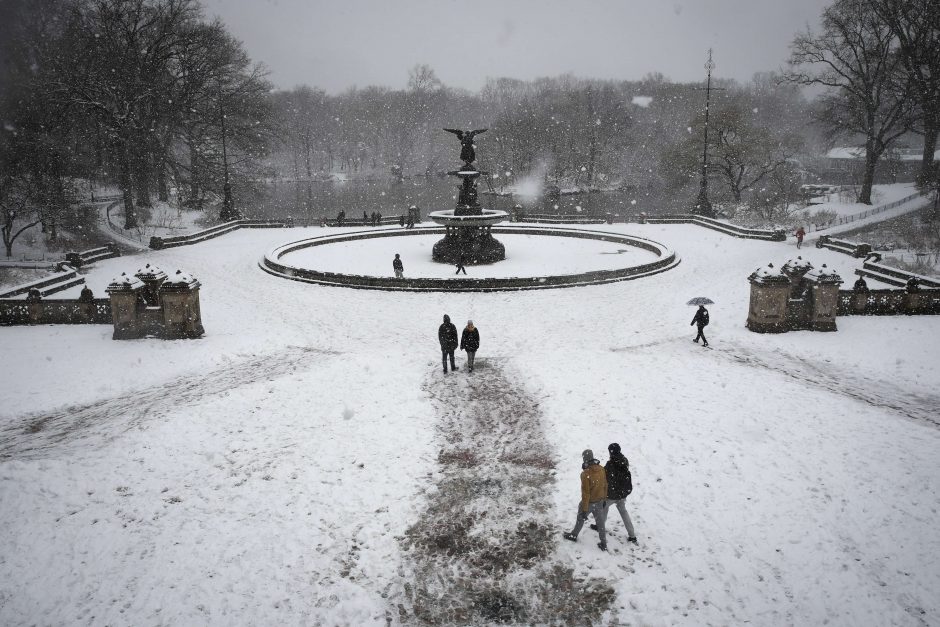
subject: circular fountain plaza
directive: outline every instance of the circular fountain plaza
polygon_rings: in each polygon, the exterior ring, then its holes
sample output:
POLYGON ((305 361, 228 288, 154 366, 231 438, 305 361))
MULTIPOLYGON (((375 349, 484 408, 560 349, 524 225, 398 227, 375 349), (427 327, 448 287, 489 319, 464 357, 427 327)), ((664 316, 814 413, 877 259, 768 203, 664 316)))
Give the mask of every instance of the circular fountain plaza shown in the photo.
POLYGON ((673 268, 680 261, 672 250, 654 241, 621 233, 608 232, 599 227, 501 226, 485 225, 488 237, 497 236, 505 248, 505 258, 495 263, 468 265, 468 274, 455 275, 455 265, 435 261, 434 249, 451 227, 426 227, 411 229, 388 228, 332 234, 291 241, 270 249, 260 261, 261 268, 275 276, 313 283, 371 289, 414 291, 485 291, 539 289, 597 284, 641 278, 673 268), (404 280, 393 277, 392 260, 398 253, 404 264, 404 280))

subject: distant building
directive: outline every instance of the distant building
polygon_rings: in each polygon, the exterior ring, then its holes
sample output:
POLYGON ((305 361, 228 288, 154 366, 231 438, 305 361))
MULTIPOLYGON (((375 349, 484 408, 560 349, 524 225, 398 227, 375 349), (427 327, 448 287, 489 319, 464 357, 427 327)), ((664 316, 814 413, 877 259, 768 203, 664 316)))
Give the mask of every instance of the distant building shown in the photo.
MULTIPOLYGON (((860 183, 864 171, 865 153, 864 146, 834 147, 827 152, 818 167, 820 180, 827 183, 842 184, 860 183)), ((875 175, 875 183, 913 182, 919 172, 922 158, 922 148, 911 148, 907 146, 898 146, 885 152, 879 160, 875 175)), ((940 161, 940 149, 934 153, 934 159, 940 161)))

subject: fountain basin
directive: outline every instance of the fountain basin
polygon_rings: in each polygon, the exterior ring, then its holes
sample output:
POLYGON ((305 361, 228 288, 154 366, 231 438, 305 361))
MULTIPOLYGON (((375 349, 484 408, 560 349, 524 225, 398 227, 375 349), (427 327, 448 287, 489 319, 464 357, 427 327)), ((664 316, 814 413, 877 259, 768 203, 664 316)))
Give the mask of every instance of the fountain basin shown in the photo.
POLYGON ((462 215, 456 215, 456 210, 434 211, 427 216, 436 223, 444 226, 463 227, 473 227, 490 226, 506 220, 509 218, 508 212, 496 210, 479 210, 480 214, 462 215))

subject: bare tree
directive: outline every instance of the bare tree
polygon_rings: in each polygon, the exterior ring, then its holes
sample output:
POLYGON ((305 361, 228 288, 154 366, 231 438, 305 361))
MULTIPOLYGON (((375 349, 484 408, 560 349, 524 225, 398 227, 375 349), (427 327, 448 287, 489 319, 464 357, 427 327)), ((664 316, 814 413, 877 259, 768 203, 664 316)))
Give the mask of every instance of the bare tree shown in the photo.
POLYGON ((803 85, 820 85, 831 89, 822 99, 818 118, 833 137, 860 134, 865 137, 865 166, 859 199, 861 203, 870 204, 875 171, 879 159, 892 142, 908 130, 913 102, 893 31, 870 7, 868 0, 838 0, 823 12, 821 33, 817 34, 808 31, 797 36, 791 45, 790 70, 784 79, 803 85))
POLYGON ((920 130, 924 136, 923 156, 918 180, 921 186, 926 186, 935 176, 934 154, 937 148, 937 140, 940 133, 940 4, 934 0, 870 0, 872 9, 890 28, 897 40, 900 60, 912 84, 911 94, 919 106, 920 130))

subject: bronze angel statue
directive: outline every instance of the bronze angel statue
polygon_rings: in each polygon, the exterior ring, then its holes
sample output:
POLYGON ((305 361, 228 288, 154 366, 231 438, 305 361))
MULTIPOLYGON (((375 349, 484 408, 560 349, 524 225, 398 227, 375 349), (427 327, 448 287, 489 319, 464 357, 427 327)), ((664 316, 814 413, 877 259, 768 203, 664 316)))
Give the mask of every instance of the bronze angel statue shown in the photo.
POLYGON ((481 129, 469 131, 464 131, 456 129, 452 129, 444 128, 445 131, 455 134, 461 143, 461 148, 460 159, 464 161, 466 166, 470 167, 475 159, 475 151, 473 141, 475 135, 482 133, 489 129, 481 129))

